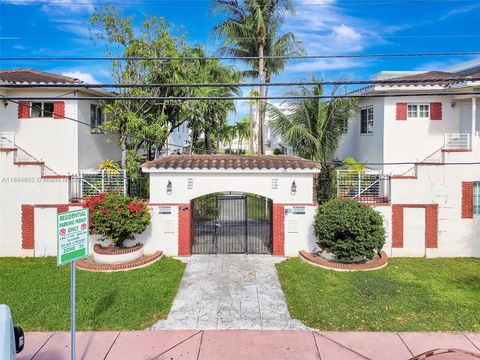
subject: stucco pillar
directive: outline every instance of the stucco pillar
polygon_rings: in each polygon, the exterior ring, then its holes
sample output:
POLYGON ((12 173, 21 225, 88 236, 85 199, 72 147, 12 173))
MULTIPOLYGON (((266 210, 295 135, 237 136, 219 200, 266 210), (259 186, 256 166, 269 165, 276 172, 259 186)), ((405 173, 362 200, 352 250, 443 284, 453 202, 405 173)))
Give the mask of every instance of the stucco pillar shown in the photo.
POLYGON ((476 134, 476 113, 477 109, 476 102, 476 97, 472 97, 472 109, 471 128, 471 142, 470 144, 472 149, 473 147, 474 141, 476 134))

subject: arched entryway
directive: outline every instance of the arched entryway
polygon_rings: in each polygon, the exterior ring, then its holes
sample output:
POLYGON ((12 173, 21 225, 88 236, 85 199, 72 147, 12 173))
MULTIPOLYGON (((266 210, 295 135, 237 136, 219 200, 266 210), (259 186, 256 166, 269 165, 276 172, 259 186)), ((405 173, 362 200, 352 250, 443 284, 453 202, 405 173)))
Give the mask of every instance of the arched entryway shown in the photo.
POLYGON ((272 254, 272 200, 255 194, 235 192, 220 192, 205 195, 192 200, 191 204, 192 216, 192 241, 191 254, 272 254))

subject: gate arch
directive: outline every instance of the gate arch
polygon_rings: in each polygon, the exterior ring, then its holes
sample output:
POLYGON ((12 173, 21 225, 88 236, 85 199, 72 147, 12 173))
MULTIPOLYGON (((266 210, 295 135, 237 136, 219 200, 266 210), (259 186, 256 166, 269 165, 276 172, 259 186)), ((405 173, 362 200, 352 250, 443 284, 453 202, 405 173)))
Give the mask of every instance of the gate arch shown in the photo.
POLYGON ((217 192, 197 197, 191 201, 192 221, 192 231, 191 254, 272 254, 272 200, 256 194, 240 192, 217 192))

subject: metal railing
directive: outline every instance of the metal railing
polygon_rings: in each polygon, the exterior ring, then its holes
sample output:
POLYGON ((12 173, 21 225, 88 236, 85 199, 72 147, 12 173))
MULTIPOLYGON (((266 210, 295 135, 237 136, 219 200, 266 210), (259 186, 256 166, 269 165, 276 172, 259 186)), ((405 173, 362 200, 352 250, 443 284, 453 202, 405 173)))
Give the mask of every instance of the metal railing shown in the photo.
POLYGON ((471 138, 471 134, 467 133, 445 133, 444 136, 444 150, 471 150, 472 146, 471 138))
POLYGON ((80 171, 79 175, 72 176, 70 179, 70 201, 75 202, 81 201, 87 197, 97 195, 109 191, 116 191, 122 194, 127 194, 127 178, 125 170, 120 170, 116 172, 110 172, 103 170, 97 171, 80 171))
POLYGON ((0 132, 0 148, 15 148, 15 133, 13 132, 0 132))
POLYGON ((349 198, 364 203, 388 203, 388 193, 389 177, 380 172, 366 171, 342 170, 337 170, 336 184, 337 194, 337 198, 349 198))

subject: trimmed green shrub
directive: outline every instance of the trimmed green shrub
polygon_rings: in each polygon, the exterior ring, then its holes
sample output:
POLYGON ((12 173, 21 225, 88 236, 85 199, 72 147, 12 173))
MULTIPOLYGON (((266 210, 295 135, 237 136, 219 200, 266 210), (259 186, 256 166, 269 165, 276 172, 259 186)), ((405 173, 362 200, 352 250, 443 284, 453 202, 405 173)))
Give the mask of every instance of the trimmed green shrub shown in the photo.
POLYGON ((277 148, 276 147, 273 151, 273 155, 282 155, 283 153, 281 149, 277 148))
POLYGON ((323 250, 333 254, 335 259, 342 262, 350 262, 371 259, 381 250, 385 242, 385 232, 381 215, 372 208, 352 200, 348 200, 334 199, 323 204, 318 207, 315 217, 314 228, 318 246, 323 250))

